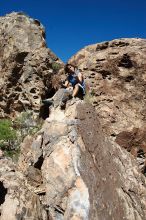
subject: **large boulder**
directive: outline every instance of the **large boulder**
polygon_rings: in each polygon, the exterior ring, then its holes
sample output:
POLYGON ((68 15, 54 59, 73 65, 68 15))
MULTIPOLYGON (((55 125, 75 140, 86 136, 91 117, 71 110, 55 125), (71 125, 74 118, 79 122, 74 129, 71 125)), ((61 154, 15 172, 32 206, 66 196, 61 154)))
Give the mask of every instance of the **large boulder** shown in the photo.
POLYGON ((30 137, 26 138, 21 149, 21 155, 18 163, 20 171, 23 171, 29 180, 32 187, 34 187, 34 192, 39 195, 42 204, 46 211, 48 219, 57 220, 59 219, 64 220, 72 219, 85 220, 89 219, 92 220, 98 219, 103 220, 117 219, 118 220, 144 220, 146 217, 146 203, 145 199, 146 195, 146 184, 145 177, 139 171, 137 164, 132 155, 104 135, 101 125, 94 107, 79 100, 76 101, 72 100, 67 103, 67 107, 64 111, 59 107, 55 108, 51 108, 50 116, 46 120, 42 128, 34 138, 30 137), (33 175, 37 169, 41 172, 42 183, 35 185, 33 175), (31 166, 31 175, 29 175, 30 171, 31 166))
POLYGON ((59 70, 63 67, 62 61, 46 47, 45 36, 45 31, 43 27, 39 21, 34 19, 30 18, 22 13, 12 13, 0 18, 0 84, 0 117, 15 116, 19 112, 23 111, 32 110, 38 114, 42 98, 46 98, 54 94, 55 90, 59 81, 59 78, 57 78, 59 70))

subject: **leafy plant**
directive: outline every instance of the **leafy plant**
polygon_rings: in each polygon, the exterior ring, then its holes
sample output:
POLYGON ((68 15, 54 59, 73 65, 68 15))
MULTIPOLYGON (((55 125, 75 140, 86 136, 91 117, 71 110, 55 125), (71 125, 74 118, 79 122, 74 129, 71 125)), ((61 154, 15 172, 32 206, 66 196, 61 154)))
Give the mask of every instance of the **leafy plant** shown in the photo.
POLYGON ((16 149, 9 149, 8 151, 8 149, 4 151, 4 155, 7 157, 13 158, 11 159, 15 162, 17 162, 19 157, 20 151, 20 147, 16 149))
POLYGON ((15 122, 14 120, 14 125, 15 127, 18 131, 19 142, 22 142, 25 137, 25 136, 29 135, 33 135, 34 134, 39 130, 40 130, 40 129, 42 125, 42 121, 40 119, 36 118, 34 118, 33 113, 30 111, 26 111, 28 112, 22 112, 20 116, 16 118, 15 122))
POLYGON ((58 72, 61 67, 61 64, 56 62, 53 62, 52 65, 52 69, 56 72, 58 72))
POLYGON ((0 122, 0 147, 3 151, 5 156, 8 157, 10 157, 14 160, 12 161, 17 161, 19 157, 20 149, 20 145, 24 138, 28 135, 33 135, 40 129, 42 125, 42 121, 40 119, 36 118, 33 117, 33 113, 30 111, 26 111, 28 112, 22 112, 20 116, 15 119, 15 121, 11 122, 11 120, 7 119, 2 119, 0 122))
POLYGON ((16 132, 13 128, 12 126, 12 122, 8 119, 3 119, 1 120, 0 121, 0 147, 2 148, 6 148, 11 149, 13 146, 14 141, 16 138, 17 137, 16 132))

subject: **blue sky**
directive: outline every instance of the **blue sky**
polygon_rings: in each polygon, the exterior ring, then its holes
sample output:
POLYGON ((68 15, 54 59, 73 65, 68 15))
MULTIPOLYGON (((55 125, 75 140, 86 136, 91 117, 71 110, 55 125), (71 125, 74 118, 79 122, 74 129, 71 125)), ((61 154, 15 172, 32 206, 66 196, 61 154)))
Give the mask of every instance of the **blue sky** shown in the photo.
POLYGON ((2 16, 13 11, 22 11, 34 18, 39 19, 46 29, 47 39, 47 44, 50 49, 60 58, 65 62, 73 55, 79 50, 85 46, 103 41, 110 40, 123 37, 135 37, 146 38, 146 0, 0 0, 0 15, 2 16))

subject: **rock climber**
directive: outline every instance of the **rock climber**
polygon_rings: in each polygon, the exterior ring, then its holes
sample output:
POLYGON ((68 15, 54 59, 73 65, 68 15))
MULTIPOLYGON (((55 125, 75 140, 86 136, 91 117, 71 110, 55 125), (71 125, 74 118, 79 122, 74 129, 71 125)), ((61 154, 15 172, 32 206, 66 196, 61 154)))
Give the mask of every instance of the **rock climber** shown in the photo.
MULTIPOLYGON (((82 74, 77 68, 77 67, 71 64, 66 64, 64 70, 65 70, 65 74, 67 74, 67 77, 65 81, 62 85, 63 88, 66 88, 63 90, 64 95, 62 95, 63 99, 69 92, 68 97, 76 98, 74 97, 79 96, 83 97, 85 94, 85 84, 84 79, 82 74)), ((41 101, 45 104, 52 105, 56 96, 55 94, 52 98, 49 98, 41 101)))
POLYGON ((85 94, 85 84, 84 79, 82 74, 78 69, 77 67, 71 64, 66 64, 64 70, 65 70, 65 74, 67 74, 67 77, 65 83, 62 85, 66 88, 69 88, 71 86, 73 89, 72 96, 73 98, 79 95, 80 93, 83 97, 85 94))

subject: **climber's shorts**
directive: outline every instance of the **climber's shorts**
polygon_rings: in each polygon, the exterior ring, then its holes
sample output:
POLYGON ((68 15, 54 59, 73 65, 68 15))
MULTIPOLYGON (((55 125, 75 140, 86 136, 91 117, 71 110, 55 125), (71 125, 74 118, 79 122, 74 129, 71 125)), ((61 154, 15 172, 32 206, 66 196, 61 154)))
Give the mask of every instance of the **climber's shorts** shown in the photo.
POLYGON ((85 85, 80 85, 82 84, 78 83, 80 90, 81 91, 84 96, 85 94, 85 85))

